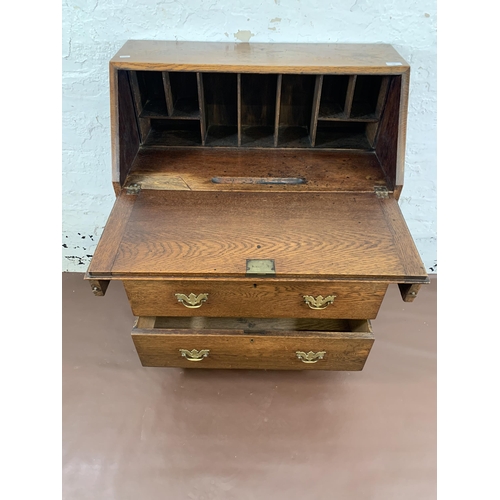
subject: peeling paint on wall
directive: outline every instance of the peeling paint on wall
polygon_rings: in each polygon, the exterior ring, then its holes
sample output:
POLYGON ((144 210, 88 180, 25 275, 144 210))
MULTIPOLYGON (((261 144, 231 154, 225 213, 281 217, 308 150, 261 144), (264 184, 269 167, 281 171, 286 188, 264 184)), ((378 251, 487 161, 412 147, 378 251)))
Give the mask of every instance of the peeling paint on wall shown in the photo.
POLYGON ((249 42, 250 38, 256 35, 249 30, 238 30, 238 32, 234 33, 234 38, 242 42, 249 42))

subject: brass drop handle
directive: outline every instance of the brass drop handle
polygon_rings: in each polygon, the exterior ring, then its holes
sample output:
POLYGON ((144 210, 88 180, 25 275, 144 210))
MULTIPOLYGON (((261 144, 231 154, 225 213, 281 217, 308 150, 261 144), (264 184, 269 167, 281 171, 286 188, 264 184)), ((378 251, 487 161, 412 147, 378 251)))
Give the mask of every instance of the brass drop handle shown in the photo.
POLYGON ((199 351, 196 349, 191 350, 191 351, 184 349, 179 349, 181 356, 185 358, 189 361, 191 361, 196 362, 201 361, 205 358, 208 357, 210 350, 208 349, 203 349, 199 351))
POLYGON ((323 310, 329 305, 333 303, 336 295, 329 295, 325 297, 321 295, 315 297, 308 295, 303 296, 305 302, 311 309, 318 310, 323 310))
POLYGON ((298 359, 305 363, 312 364, 312 363, 316 363, 320 360, 324 359, 324 355, 326 354, 326 351, 320 351, 316 353, 315 354, 312 350, 306 353, 302 351, 296 351, 296 355, 298 359))
POLYGON ((188 297, 184 294, 180 293, 176 293, 174 294, 178 301, 188 308, 200 308, 203 303, 207 301, 208 297, 208 293, 204 293, 197 295, 191 293, 188 297))

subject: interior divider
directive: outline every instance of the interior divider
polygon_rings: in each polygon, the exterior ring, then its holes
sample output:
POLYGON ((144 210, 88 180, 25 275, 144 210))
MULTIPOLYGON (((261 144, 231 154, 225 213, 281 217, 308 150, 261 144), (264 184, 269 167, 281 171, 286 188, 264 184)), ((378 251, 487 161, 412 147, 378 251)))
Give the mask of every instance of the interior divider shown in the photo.
POLYGON ((151 127, 150 120, 139 117, 143 111, 143 104, 141 95, 140 88, 136 71, 129 71, 128 74, 133 97, 134 104, 135 108, 140 139, 141 144, 145 142, 151 127))
POLYGON ((203 81, 203 77, 202 73, 197 72, 196 74, 197 80, 198 96, 200 116, 200 129, 202 141, 202 146, 205 146, 206 141, 207 129, 207 122, 205 106, 205 102, 203 81))
POLYGON ((279 133, 280 114, 281 102, 281 98, 282 78, 282 74, 279 74, 277 79, 276 96, 275 122, 274 129, 274 147, 278 147, 279 133))
POLYGON ((314 147, 315 145, 319 113, 323 81, 323 75, 317 75, 315 85, 312 110, 310 129, 310 136, 311 146, 314 147))
POLYGON ((162 74, 162 78, 165 95, 166 102, 168 115, 171 117, 174 111, 174 106, 170 78, 169 72, 165 71, 162 74))
POLYGON ((241 99, 242 99, 241 92, 241 73, 238 73, 237 76, 237 125, 238 129, 237 134, 237 144, 239 148, 242 143, 242 123, 241 108, 242 104, 241 99))
POLYGON ((351 75, 349 78, 344 109, 344 114, 346 118, 350 118, 351 114, 352 106, 354 95, 357 77, 357 75, 351 75))

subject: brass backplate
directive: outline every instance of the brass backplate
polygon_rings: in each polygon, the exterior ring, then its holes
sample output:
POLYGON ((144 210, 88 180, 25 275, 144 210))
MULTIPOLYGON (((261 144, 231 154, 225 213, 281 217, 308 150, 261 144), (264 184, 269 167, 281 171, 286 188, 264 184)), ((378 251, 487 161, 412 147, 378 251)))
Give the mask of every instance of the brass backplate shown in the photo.
POLYGON ((246 264, 246 274, 251 276, 260 275, 276 275, 275 264, 274 259, 247 259, 246 264))

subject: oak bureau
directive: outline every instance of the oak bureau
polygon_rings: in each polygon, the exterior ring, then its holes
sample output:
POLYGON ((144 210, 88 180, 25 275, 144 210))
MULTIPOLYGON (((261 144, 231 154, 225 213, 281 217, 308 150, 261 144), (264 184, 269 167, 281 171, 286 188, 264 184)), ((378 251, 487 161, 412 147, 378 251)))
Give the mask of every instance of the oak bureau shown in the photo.
POLYGON ((429 279, 397 203, 403 186, 410 65, 388 44, 270 44, 145 41, 128 41, 110 61, 112 179, 117 198, 86 275, 95 294, 103 296, 111 279, 123 282, 136 322, 131 335, 143 366, 206 368, 362 370, 374 340, 370 320, 376 317, 389 284, 398 284, 404 301, 411 302, 429 279))

